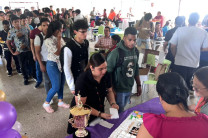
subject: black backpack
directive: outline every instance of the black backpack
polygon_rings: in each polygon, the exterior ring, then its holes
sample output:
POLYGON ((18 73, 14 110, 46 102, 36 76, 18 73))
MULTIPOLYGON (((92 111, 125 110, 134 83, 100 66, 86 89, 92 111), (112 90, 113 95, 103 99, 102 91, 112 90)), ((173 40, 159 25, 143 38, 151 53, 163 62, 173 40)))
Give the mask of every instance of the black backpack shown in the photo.
POLYGON ((43 37, 41 33, 38 34, 38 35, 40 39, 41 43, 40 47, 42 47, 44 39, 43 41, 43 37))

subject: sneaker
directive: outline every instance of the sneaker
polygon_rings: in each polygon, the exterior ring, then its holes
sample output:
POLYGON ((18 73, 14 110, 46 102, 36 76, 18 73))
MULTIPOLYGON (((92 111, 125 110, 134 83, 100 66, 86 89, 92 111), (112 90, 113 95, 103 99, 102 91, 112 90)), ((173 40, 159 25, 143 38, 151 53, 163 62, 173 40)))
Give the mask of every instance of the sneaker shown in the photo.
POLYGON ((23 75, 22 74, 21 70, 17 70, 17 72, 19 75, 23 75))
POLYGON ((58 107, 67 108, 67 110, 70 106, 70 105, 63 102, 59 102, 58 105, 58 107))
POLYGON ((8 72, 8 75, 6 76, 11 77, 12 76, 12 72, 8 72))
POLYGON ((24 85, 28 85, 29 83, 30 82, 26 79, 25 81, 24 79, 24 85))
POLYGON ((37 79, 33 77, 33 79, 36 83, 37 81, 37 79))
POLYGON ((44 106, 44 105, 43 103, 43 108, 44 108, 46 112, 51 113, 55 112, 54 111, 50 105, 48 106, 44 106))
POLYGON ((41 82, 36 82, 35 86, 33 87, 36 89, 40 86, 41 82))

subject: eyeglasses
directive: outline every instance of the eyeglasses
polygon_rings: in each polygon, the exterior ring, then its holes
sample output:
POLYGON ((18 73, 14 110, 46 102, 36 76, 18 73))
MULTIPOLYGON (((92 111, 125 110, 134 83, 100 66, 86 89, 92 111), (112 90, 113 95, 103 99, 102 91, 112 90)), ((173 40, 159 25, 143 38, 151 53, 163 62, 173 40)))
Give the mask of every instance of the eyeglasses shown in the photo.
POLYGON ((83 34, 87 33, 87 31, 77 31, 83 34))
POLYGON ((191 84, 192 86, 194 91, 198 92, 204 89, 208 89, 208 88, 198 88, 193 85, 193 79, 191 80, 191 84))

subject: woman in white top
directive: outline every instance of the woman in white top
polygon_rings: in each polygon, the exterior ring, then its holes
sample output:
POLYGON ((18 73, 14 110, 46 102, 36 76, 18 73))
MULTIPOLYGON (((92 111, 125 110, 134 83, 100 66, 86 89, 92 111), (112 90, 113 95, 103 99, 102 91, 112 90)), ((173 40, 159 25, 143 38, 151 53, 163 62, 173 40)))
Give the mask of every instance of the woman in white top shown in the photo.
POLYGON ((63 102, 63 91, 65 80, 64 72, 62 72, 59 56, 60 56, 60 53, 61 49, 65 44, 64 40, 62 38, 63 25, 58 21, 54 21, 49 24, 49 26, 47 32, 45 43, 46 46, 48 51, 47 62, 46 66, 47 72, 51 82, 52 86, 47 95, 47 97, 45 103, 44 102, 43 107, 48 113, 52 113, 54 112, 49 103, 57 91, 58 94, 58 100, 59 98, 58 106, 61 107, 65 108, 69 108, 69 105, 63 102))

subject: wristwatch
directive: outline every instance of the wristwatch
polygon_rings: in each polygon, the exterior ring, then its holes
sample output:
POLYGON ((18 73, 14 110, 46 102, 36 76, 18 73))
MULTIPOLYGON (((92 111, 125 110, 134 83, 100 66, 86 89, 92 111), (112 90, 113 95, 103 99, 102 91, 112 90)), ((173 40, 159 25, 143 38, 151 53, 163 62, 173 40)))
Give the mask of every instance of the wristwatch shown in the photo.
POLYGON ((117 103, 112 103, 110 104, 111 106, 115 104, 117 103))

